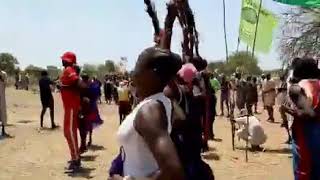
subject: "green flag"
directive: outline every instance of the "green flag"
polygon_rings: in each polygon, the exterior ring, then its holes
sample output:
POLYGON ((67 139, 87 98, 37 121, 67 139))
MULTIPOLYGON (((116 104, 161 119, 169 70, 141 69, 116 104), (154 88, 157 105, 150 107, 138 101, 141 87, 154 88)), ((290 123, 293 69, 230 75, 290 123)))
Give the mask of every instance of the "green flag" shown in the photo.
MULTIPOLYGON (((256 28, 256 23, 257 23, 260 0, 242 0, 242 10, 240 24, 240 40, 246 43, 249 47, 253 48, 254 39, 256 28)), ((273 36, 273 31, 277 24, 277 18, 270 12, 262 7, 260 14, 256 40, 255 49, 260 52, 268 53, 272 44, 273 36)))
POLYGON ((319 7, 320 9, 320 0, 274 0, 274 1, 286 4, 295 5, 306 7, 319 7))

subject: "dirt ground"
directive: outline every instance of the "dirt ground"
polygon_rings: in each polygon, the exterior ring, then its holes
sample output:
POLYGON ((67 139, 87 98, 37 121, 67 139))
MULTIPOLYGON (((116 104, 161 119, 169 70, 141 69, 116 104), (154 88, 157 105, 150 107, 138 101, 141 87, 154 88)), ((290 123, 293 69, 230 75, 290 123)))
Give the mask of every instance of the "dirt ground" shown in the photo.
MULTIPOLYGON (((93 142, 94 146, 84 155, 83 162, 83 168, 81 173, 71 176, 64 173, 64 168, 69 157, 67 145, 63 135, 62 128, 52 131, 48 129, 39 130, 39 122, 40 106, 39 95, 31 92, 21 91, 16 91, 8 88, 7 93, 8 112, 9 116, 7 132, 14 137, 12 138, 0 139, 0 180, 67 180, 93 179, 102 180, 107 178, 107 171, 111 161, 118 151, 118 146, 116 140, 116 134, 118 123, 117 108, 113 105, 100 105, 101 115, 105 121, 104 125, 94 132, 93 142)), ((284 130, 280 128, 280 124, 271 124, 266 122, 266 114, 258 115, 262 122, 268 136, 267 142, 264 146, 267 152, 253 153, 249 152, 249 162, 245 163, 245 142, 236 140, 236 150, 232 152, 230 125, 226 118, 218 117, 215 124, 215 133, 217 138, 222 140, 210 142, 210 151, 203 156, 210 165, 214 171, 217 180, 289 180, 293 179, 291 158, 289 146, 282 143, 287 139, 284 130)), ((57 124, 62 125, 63 108, 62 108, 59 94, 55 94, 55 113, 57 124)), ((45 121, 45 126, 50 128, 50 121, 47 113, 45 121)), ((278 113, 275 117, 280 121, 278 113)))

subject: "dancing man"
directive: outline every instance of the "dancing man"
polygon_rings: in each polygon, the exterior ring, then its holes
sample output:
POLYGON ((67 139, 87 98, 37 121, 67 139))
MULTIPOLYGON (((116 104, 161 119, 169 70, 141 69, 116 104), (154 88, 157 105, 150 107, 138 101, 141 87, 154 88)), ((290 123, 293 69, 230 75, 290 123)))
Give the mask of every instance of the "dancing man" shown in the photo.
POLYGON ((76 55, 71 52, 65 52, 61 58, 64 69, 60 79, 61 87, 61 95, 64 107, 64 135, 67 141, 70 150, 71 158, 70 164, 68 170, 74 171, 79 169, 81 165, 80 157, 78 147, 77 131, 78 125, 78 114, 80 106, 80 90, 85 87, 81 82, 79 76, 79 72, 77 72, 76 63, 76 55))
POLYGON ((52 91, 51 86, 55 85, 54 84, 54 83, 48 76, 48 72, 46 71, 42 71, 41 74, 41 79, 39 80, 40 96, 42 107, 42 109, 40 119, 40 127, 43 128, 43 119, 47 109, 48 107, 50 111, 51 124, 51 128, 53 129, 57 127, 54 122, 54 99, 52 95, 52 91))

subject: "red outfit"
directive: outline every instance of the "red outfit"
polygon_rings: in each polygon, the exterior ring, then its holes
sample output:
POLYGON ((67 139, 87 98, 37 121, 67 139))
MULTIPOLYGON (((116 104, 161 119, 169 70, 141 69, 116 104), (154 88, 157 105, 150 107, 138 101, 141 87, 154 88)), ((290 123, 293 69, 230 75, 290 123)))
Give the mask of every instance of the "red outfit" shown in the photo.
POLYGON ((64 115, 64 135, 66 139, 69 146, 71 157, 72 160, 76 160, 79 159, 79 153, 77 136, 78 120, 78 116, 80 105, 80 95, 79 91, 75 87, 78 80, 79 80, 79 76, 76 72, 75 68, 68 66, 70 67, 66 67, 60 79, 62 85, 61 90, 61 95, 64 107, 65 114, 64 115))

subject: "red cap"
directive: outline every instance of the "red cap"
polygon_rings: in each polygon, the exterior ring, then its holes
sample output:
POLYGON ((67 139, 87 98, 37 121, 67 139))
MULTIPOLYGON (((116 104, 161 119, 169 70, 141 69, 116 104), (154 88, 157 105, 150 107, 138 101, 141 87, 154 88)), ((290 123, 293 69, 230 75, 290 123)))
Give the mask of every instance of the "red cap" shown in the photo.
POLYGON ((69 63, 76 64, 77 59, 75 53, 71 52, 65 52, 61 57, 62 61, 65 61, 69 63))

